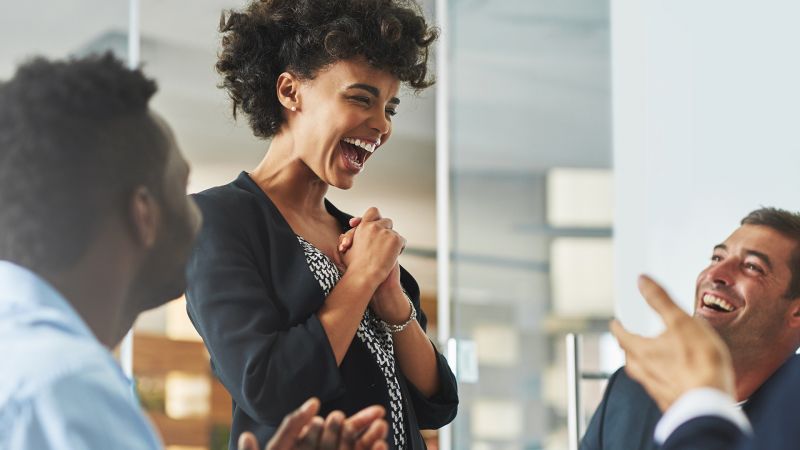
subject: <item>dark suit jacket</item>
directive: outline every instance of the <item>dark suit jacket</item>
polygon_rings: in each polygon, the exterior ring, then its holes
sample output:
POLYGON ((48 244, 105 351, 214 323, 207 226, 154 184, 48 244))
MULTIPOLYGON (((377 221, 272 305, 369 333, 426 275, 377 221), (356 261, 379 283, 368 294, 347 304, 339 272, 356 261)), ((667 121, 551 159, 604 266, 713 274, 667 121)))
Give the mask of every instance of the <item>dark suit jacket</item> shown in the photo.
MULTIPOLYGON (((234 399, 231 450, 236 447, 236 438, 242 431, 253 431, 263 445, 272 436, 283 417, 313 395, 322 400, 321 415, 339 409, 350 415, 371 404, 390 405, 384 375, 364 344, 356 337, 339 367, 336 362, 325 332, 316 314, 325 301, 322 289, 309 268, 303 251, 295 235, 276 207, 244 171, 234 182, 199 193, 193 196, 204 216, 202 228, 188 265, 187 309, 209 351, 214 372, 234 399)), ((455 379, 445 358, 436 352, 440 384, 438 393, 427 399, 395 368, 404 400, 408 448, 423 449, 419 428, 439 428, 455 418, 458 400, 455 379)), ((419 305, 419 287, 411 275, 401 268, 401 282, 417 309, 420 326, 426 328, 426 318, 419 305)), ((344 230, 350 217, 326 202, 327 210, 340 221, 344 230)))
MULTIPOLYGON (((659 448, 655 443, 653 437, 656 424, 661 417, 661 413, 656 404, 639 384, 628 377, 621 367, 610 379, 602 401, 595 413, 580 445, 580 450, 655 450, 659 448)), ((800 370, 800 356, 795 355, 791 358, 757 390, 743 406, 743 410, 751 422, 756 433, 767 428, 774 421, 769 411, 768 398, 776 392, 780 392, 779 380, 790 370, 800 370)), ((726 436, 729 435, 727 427, 719 426, 726 436)), ((730 426, 726 421, 711 418, 712 421, 719 421, 730 426)))
POLYGON ((796 355, 779 370, 759 390, 759 402, 752 407, 758 409, 758 414, 754 416, 752 409, 748 415, 753 426, 754 436, 747 436, 742 433, 731 423, 721 418, 709 416, 701 417, 688 421, 676 429, 662 446, 662 450, 793 450, 800 448, 800 391, 796 388, 800 380, 800 364, 796 355))

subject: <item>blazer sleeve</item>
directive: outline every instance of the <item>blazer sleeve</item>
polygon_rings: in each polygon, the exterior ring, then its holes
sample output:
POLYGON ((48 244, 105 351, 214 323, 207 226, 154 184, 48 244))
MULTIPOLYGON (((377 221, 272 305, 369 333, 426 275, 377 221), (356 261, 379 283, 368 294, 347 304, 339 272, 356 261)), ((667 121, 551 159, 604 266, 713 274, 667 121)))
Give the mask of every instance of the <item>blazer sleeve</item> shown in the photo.
MULTIPOLYGON (((734 424, 728 420, 713 416, 702 416, 688 421, 677 428, 662 445, 661 450, 730 450, 734 449, 745 450, 755 450, 751 440, 734 424)), ((778 450, 774 446, 769 449, 778 450)), ((785 447, 786 450, 791 447, 785 447)))
POLYGON ((300 323, 289 325, 282 307, 271 294, 259 272, 246 222, 237 207, 229 206, 213 197, 200 195, 194 197, 204 215, 203 225, 187 267, 187 307, 190 317, 209 350, 215 373, 228 390, 236 404, 252 419, 261 423, 277 425, 283 417, 311 396, 317 396, 324 401, 339 394, 343 388, 340 373, 326 334, 316 315, 312 313, 300 323))
MULTIPOLYGON (((459 402, 456 379, 445 357, 437 349, 432 343, 437 361, 436 363, 439 381, 438 391, 428 399, 409 380, 407 384, 409 398, 414 408, 418 424, 421 429, 437 429, 449 423, 455 418, 459 402)), ((401 281, 418 313, 418 322, 423 330, 427 330, 427 317, 421 308, 419 287, 414 279, 405 270, 401 268, 401 281)))
POLYGON ((800 441, 800 421, 797 417, 797 406, 800 402, 800 391, 796 387, 797 380, 800 379, 800 365, 794 365, 782 372, 772 382, 772 387, 762 406, 763 410, 760 414, 765 418, 760 426, 754 428, 754 435, 746 435, 731 421, 715 416, 701 416, 688 421, 676 428, 663 444, 661 450, 780 450, 797 449, 800 441))
POLYGON ((615 382, 619 374, 622 369, 618 369, 609 379, 600 404, 595 411, 579 446, 579 450, 603 450, 603 444, 602 437, 605 424, 605 416, 609 398, 612 394, 615 382))

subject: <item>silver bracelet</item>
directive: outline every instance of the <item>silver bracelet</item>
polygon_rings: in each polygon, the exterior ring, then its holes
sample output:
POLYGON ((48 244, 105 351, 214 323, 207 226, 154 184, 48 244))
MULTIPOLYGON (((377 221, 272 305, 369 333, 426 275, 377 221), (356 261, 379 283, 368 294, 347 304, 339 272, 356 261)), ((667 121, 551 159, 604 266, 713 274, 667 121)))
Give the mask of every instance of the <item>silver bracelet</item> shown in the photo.
POLYGON ((379 319, 383 327, 390 333, 394 334, 402 331, 407 328, 409 324, 417 318, 417 313, 412 301, 411 300, 408 295, 404 293, 410 305, 411 311, 409 318, 403 323, 398 325, 388 323, 381 319, 379 319))

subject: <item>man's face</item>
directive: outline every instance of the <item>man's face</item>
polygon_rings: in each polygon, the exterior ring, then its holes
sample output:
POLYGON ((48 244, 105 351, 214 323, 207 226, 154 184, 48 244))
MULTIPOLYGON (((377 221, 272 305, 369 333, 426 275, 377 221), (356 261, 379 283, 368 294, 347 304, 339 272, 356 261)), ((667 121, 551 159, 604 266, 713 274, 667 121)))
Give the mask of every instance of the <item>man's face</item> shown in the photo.
POLYGON ((161 212, 161 225, 157 240, 143 263, 134 283, 130 297, 131 306, 136 309, 135 314, 159 306, 168 301, 179 297, 186 289, 185 267, 201 222, 199 210, 193 200, 186 195, 189 172, 189 166, 178 148, 171 130, 161 118, 154 117, 168 144, 167 158, 162 196, 159 200, 161 212))
POLYGON ((792 275, 789 265, 791 256, 798 243, 768 227, 757 225, 743 225, 723 242, 715 247, 708 267, 697 278, 695 315, 705 319, 715 328, 728 345, 734 355, 738 352, 762 352, 783 341, 790 331, 787 321, 798 299, 785 299, 792 275))

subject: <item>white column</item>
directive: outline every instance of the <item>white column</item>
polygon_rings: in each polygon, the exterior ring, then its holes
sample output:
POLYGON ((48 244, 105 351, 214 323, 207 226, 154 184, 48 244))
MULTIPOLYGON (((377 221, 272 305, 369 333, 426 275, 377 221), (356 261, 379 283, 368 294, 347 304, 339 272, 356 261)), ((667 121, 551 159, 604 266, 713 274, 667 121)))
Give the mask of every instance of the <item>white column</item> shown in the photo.
MULTIPOLYGON (((128 40, 128 56, 127 61, 128 67, 133 69, 138 67, 140 63, 140 0, 129 0, 129 17, 128 40)), ((120 348, 120 363, 124 373, 129 379, 133 379, 133 329, 131 329, 124 338, 120 348)))
MULTIPOLYGON (((455 345, 449 345, 451 320, 450 309, 450 204, 449 200, 450 178, 449 147, 449 128, 448 29, 448 0, 436 0, 436 15, 441 34, 438 40, 436 58, 436 166, 437 230, 437 303, 438 322, 437 324, 439 345, 445 347, 451 366, 456 364, 456 351, 450 351, 455 345)), ((452 436, 450 424, 439 430, 439 449, 444 450, 452 450, 452 436)))

